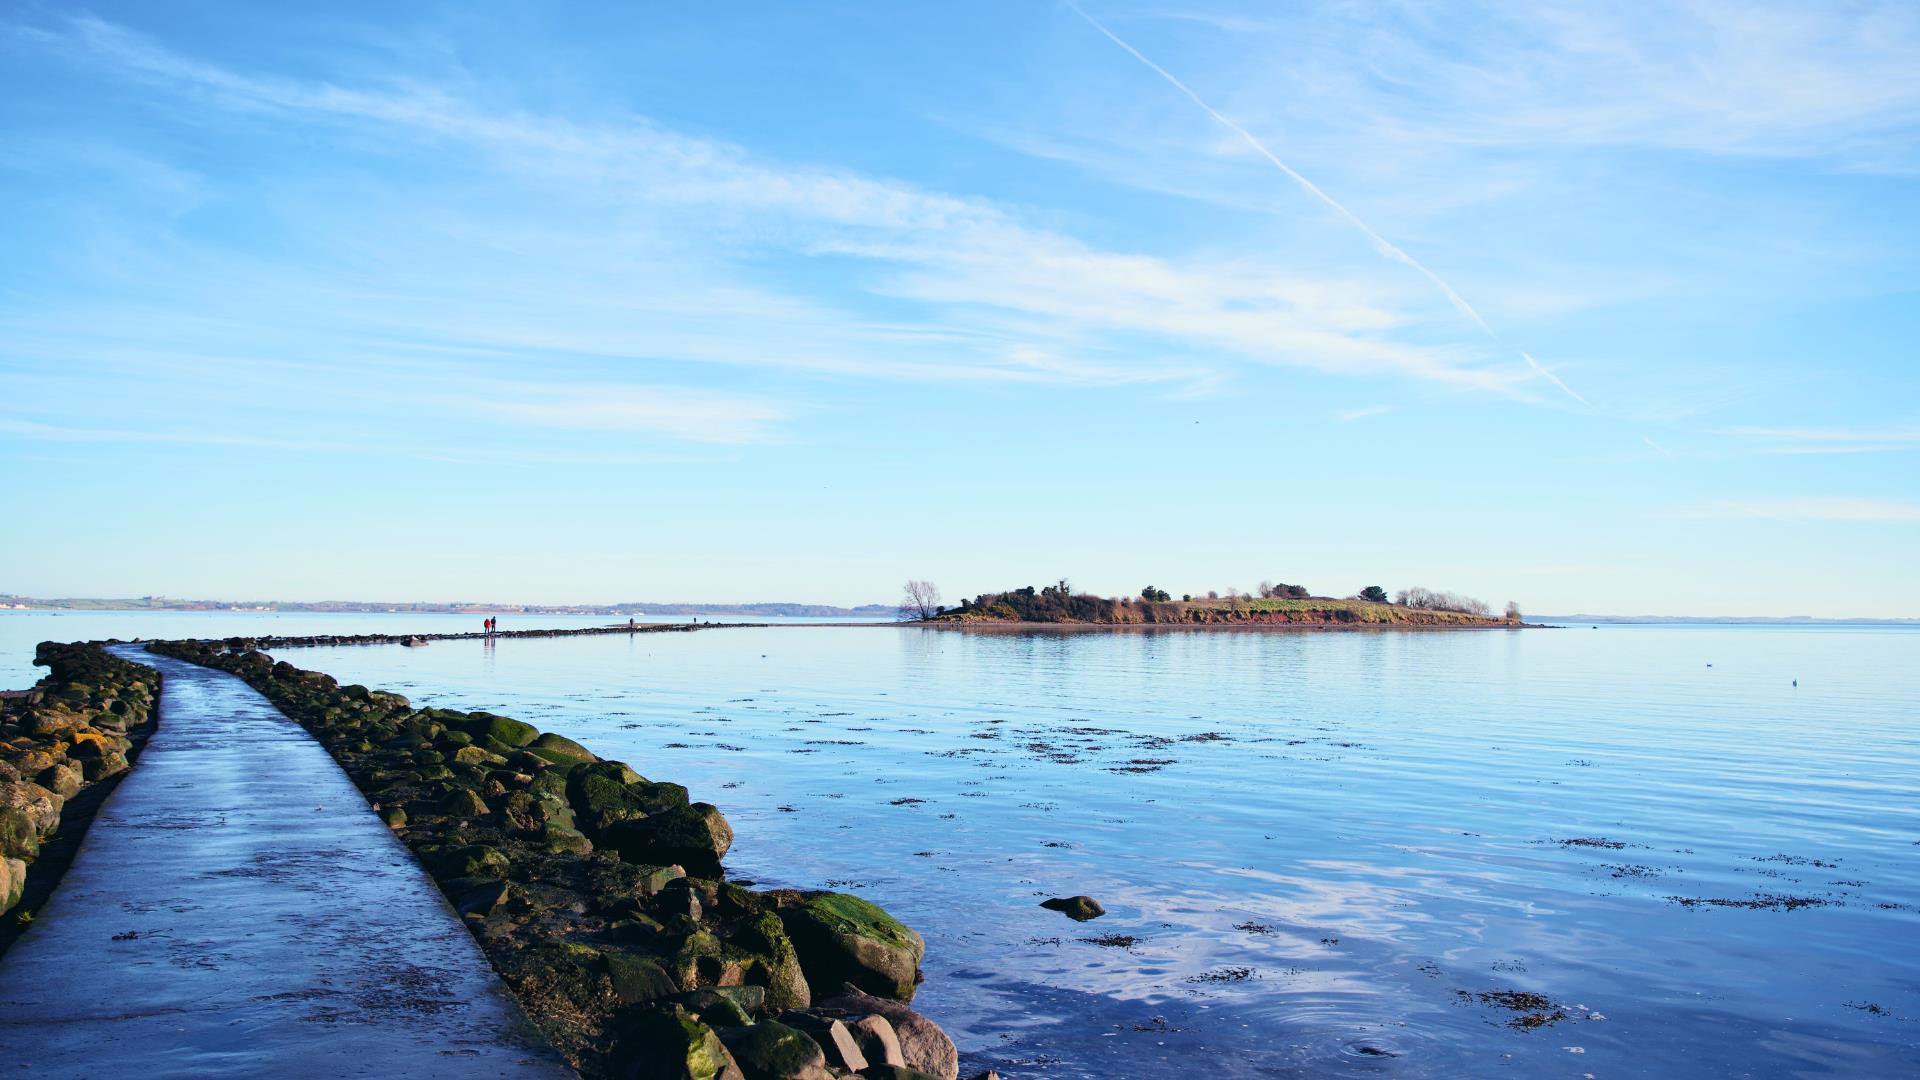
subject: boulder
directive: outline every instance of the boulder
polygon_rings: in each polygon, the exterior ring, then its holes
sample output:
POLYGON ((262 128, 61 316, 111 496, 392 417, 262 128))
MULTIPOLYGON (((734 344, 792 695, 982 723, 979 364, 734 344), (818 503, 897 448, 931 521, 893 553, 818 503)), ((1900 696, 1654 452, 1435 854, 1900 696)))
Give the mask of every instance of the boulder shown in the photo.
POLYGON ((15 809, 2 809, 0 813, 0 857, 30 860, 38 856, 40 835, 33 822, 26 813, 15 809))
POLYGON ((562 736, 550 732, 539 735, 527 747, 529 752, 550 761, 561 764, 588 763, 598 761, 598 757, 579 744, 562 736))
POLYGON ((441 804, 442 811, 450 817, 461 818, 478 818, 487 816, 490 812, 486 802, 470 788, 458 787, 448 794, 441 804))
POLYGON ((851 1072, 858 1072, 868 1067, 869 1063, 860 1046, 843 1021, 835 1017, 801 1012, 782 1014, 781 1021, 809 1035, 821 1048, 830 1067, 851 1072))
POLYGON ((875 1014, 888 1019, 897 1038, 905 1065, 944 1080, 958 1080, 958 1055, 952 1040, 933 1022, 902 1003, 872 996, 848 984, 841 993, 816 1004, 824 1010, 836 1010, 850 1014, 875 1014))
POLYGON ((466 730, 478 741, 493 740, 510 748, 524 747, 533 742, 540 733, 531 725, 503 716, 482 712, 471 713, 466 730))
POLYGON ((1084 895, 1063 898, 1053 898, 1043 901, 1041 907, 1060 912, 1077 921, 1087 921, 1103 916, 1106 912, 1100 903, 1092 898, 1084 895))
POLYGON ((454 907, 462 914, 476 914, 484 917, 490 915, 510 898, 511 890, 507 882, 494 878, 466 878, 447 882, 445 890, 453 900, 454 907))
POLYGON ((39 784, 64 798, 71 798, 80 791, 86 781, 82 768, 71 762, 64 762, 46 769, 35 778, 39 784))
POLYGON ((23 860, 10 857, 0 857, 0 912, 10 910, 19 903, 22 897, 26 880, 27 866, 23 860))
POLYGON ((702 1021, 716 1027, 736 1027, 747 1026, 753 1022, 752 1014, 734 998, 722 993, 722 989, 740 990, 745 988, 723 988, 714 987, 698 989, 685 997, 685 1005, 700 1017, 702 1021))
POLYGON ((888 1019, 878 1014, 868 1014, 849 1018, 846 1022, 849 1031, 869 1063, 869 1067, 886 1065, 905 1066, 905 1061, 897 1034, 888 1019))
POLYGON ((825 1056, 820 1046, 804 1032, 774 1021, 764 1021, 748 1027, 721 1029, 720 1036, 747 1080, 833 1080, 827 1069, 825 1056))
POLYGON ((629 954, 609 952, 605 957, 615 994, 623 1004, 629 1005, 649 1003, 671 997, 679 993, 680 989, 667 971, 653 959, 629 954))
POLYGON ((910 1002, 916 987, 918 966, 925 953, 922 937, 867 900, 844 894, 823 892, 779 913, 784 927, 796 950, 806 978, 815 991, 848 983, 869 993, 910 1002))
POLYGON ((445 878, 474 877, 504 877, 512 867, 505 854, 495 848, 479 845, 470 845, 441 852, 433 858, 432 868, 438 877, 445 878))
POLYGON ((43 837, 52 833, 58 824, 65 799, 33 782, 21 781, 9 784, 0 784, 0 811, 13 810, 22 813, 29 821, 38 835, 43 837))
POLYGON ((621 1080, 747 1080, 729 1051, 711 1027, 682 1014, 654 1011, 643 1013, 620 1027, 616 1034, 616 1046, 611 1059, 610 1075, 621 1080))
POLYGON ((677 863, 687 868, 689 873, 719 877, 721 860, 730 848, 733 837, 732 830, 717 808, 708 803, 697 803, 690 806, 671 809, 646 817, 617 821, 604 828, 600 846, 613 849, 626 861, 645 864, 677 863))
POLYGON ((763 988, 768 1006, 776 1012, 808 1008, 811 1003, 811 992, 796 951, 778 916, 769 912, 742 923, 734 931, 733 944, 752 954, 744 976, 750 984, 763 988))
POLYGON ((645 792, 632 789, 629 785, 641 779, 622 763, 601 761, 577 766, 569 774, 567 788, 569 799, 579 820, 594 831, 603 830, 616 823, 646 816, 650 811, 645 792))
POLYGON ((542 843, 546 850, 554 854, 586 855, 592 853, 593 847, 591 840, 577 830, 553 824, 543 826, 542 843))

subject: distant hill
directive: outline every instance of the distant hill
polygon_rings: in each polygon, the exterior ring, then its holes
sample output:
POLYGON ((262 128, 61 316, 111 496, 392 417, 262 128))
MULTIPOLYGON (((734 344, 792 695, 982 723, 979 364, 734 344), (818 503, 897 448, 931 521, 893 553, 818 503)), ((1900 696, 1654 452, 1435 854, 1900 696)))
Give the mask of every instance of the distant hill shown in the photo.
POLYGON ((628 617, 639 615, 716 615, 774 617, 847 617, 891 619, 898 609, 893 605, 870 604, 852 607, 788 602, 729 604, 625 602, 597 605, 540 605, 479 602, 255 601, 187 600, 153 596, 137 598, 35 598, 0 593, 0 608, 53 610, 170 611, 227 611, 470 614, 503 613, 597 615, 628 617))

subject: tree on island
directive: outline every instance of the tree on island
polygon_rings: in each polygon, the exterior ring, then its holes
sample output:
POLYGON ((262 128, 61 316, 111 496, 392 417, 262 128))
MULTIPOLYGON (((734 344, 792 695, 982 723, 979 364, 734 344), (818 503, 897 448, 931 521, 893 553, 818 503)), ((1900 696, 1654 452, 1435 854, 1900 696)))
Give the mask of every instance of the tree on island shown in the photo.
POLYGON ((903 599, 899 609, 900 619, 922 621, 933 618, 941 609, 941 594, 937 586, 928 580, 907 580, 903 587, 903 599))
POLYGON ((1172 599, 1170 594, 1165 590, 1149 585, 1141 591, 1140 597, 1144 600, 1150 602, 1168 602, 1172 599))
POLYGON ((1370 585, 1361 590, 1358 595, 1360 599, 1376 603, 1386 603, 1389 599, 1387 592, 1379 585, 1370 585))
POLYGON ((1518 604, 1514 601, 1508 601, 1505 608, 1504 616, 1507 622, 1515 624, 1519 624, 1522 620, 1522 615, 1518 604))

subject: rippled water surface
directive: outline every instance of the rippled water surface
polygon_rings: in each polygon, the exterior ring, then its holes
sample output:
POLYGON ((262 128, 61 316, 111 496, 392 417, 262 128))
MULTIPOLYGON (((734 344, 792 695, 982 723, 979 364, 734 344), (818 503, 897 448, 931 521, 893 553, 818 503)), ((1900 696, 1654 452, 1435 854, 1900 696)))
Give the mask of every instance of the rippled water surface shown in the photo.
POLYGON ((1102 1077, 1271 1076, 1920 1076, 1920 631, 1886 628, 1744 628, 1676 626, 1475 633, 1196 633, 966 634, 904 629, 789 627, 666 635, 288 651, 287 660, 434 704, 501 711, 563 733, 722 806, 738 835, 729 870, 765 884, 842 888, 880 902, 928 938, 927 983, 916 1003, 954 1032, 971 1064, 1016 1076, 1102 1077), (1110 914, 1083 925, 1036 906, 1045 896, 1094 895, 1110 914))

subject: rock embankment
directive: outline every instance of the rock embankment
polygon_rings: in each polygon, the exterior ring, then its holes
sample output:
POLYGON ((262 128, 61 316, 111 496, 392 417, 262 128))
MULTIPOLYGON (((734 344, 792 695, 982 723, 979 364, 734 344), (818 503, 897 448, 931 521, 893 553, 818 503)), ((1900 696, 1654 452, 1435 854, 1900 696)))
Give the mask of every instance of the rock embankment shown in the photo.
POLYGON ((154 722, 159 678, 154 670, 116 658, 97 645, 43 643, 37 649, 35 663, 51 670, 31 691, 0 698, 0 913, 12 913, 0 923, 0 951, 11 942, 49 892, 112 782, 126 772, 154 722))
POLYGON ((600 759, 575 742, 498 714, 412 707, 406 699, 278 662, 255 649, 195 641, 152 644, 154 651, 237 674, 315 735, 428 870, 526 1010, 562 1054, 587 1077, 689 1080, 800 1080, 844 1076, 956 1080, 954 1044, 933 1023, 910 1008, 925 947, 919 935, 866 900, 839 893, 749 889, 727 880, 721 865, 733 832, 715 806, 691 800, 684 786, 646 779, 624 763, 600 759))
POLYGON ((710 623, 639 623, 592 627, 437 633, 273 636, 228 638, 212 643, 233 652, 292 648, 395 644, 417 646, 439 641, 489 640, 683 632, 763 626, 755 623, 710 623))

